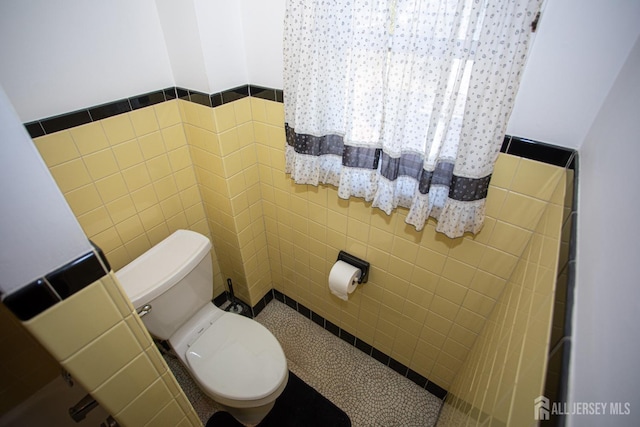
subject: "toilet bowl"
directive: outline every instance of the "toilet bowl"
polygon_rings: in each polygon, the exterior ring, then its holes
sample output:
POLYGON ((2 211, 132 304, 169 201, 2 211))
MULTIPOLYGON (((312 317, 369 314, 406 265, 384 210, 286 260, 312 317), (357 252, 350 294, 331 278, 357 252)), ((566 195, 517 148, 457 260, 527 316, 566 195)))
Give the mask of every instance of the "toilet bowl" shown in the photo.
POLYGON ((225 312, 211 303, 213 284, 212 264, 210 254, 211 244, 205 236, 192 231, 178 230, 120 270, 116 274, 134 307, 139 309, 148 304, 150 310, 141 317, 151 335, 160 340, 166 340, 202 391, 223 407, 243 424, 257 424, 264 418, 286 386, 288 378, 288 368, 284 353, 278 341, 264 326, 253 320, 237 314, 225 312))

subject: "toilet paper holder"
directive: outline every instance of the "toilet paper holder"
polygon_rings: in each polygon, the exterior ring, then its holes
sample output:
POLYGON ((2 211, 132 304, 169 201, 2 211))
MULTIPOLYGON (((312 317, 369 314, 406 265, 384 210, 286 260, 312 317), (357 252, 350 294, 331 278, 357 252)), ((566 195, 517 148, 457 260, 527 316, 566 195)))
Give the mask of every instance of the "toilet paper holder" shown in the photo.
POLYGON ((361 274, 358 280, 358 284, 366 283, 368 279, 368 276, 370 264, 369 263, 343 251, 340 251, 337 260, 345 262, 361 270, 361 274))

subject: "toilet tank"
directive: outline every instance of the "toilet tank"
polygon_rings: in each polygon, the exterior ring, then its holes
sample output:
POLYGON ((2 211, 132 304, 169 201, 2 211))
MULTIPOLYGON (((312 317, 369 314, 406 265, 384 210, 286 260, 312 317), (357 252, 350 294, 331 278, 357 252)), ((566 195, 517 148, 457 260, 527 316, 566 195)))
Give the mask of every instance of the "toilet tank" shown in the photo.
POLYGON ((166 340, 185 322, 202 307, 211 302, 213 295, 213 281, 212 264, 210 254, 211 244, 208 238, 196 232, 185 230, 178 230, 117 272, 116 275, 135 308, 139 309, 146 304, 151 304, 152 310, 141 318, 149 332, 156 338, 166 340))

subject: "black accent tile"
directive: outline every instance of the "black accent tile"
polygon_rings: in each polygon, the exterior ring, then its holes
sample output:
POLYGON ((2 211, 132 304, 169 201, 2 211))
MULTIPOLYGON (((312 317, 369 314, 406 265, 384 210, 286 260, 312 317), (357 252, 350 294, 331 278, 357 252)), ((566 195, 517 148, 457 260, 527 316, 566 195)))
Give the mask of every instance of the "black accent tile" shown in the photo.
POLYGON ((323 317, 312 311, 311 314, 311 320, 323 328, 325 327, 325 320, 323 317))
POLYGON ((432 394, 441 399, 445 398, 447 394, 447 391, 441 387, 434 383, 430 381, 429 380, 427 384, 424 388, 432 394))
POLYGON ((27 123, 24 125, 31 138, 36 138, 45 135, 45 132, 40 122, 36 120, 36 122, 27 123))
POLYGON ((285 304, 297 311, 297 302, 293 299, 287 296, 285 296, 285 304))
POLYGON ((365 342, 358 338, 356 338, 355 347, 362 351, 363 352, 368 355, 372 355, 371 354, 373 347, 369 344, 365 342))
POLYGON ((283 90, 276 89, 275 92, 275 101, 278 102, 283 103, 283 90))
POLYGON ((227 294, 227 293, 228 292, 224 291, 221 293, 216 297, 214 297, 213 302, 215 306, 219 307, 223 305, 224 303, 228 301, 227 294))
POLYGON ((519 137, 512 136, 508 149, 507 154, 510 154, 562 167, 567 167, 570 159, 574 151, 573 150, 560 147, 519 137))
POLYGON ((567 168, 570 169, 575 170, 577 166, 576 165, 577 161, 577 157, 578 153, 576 152, 574 152, 568 163, 567 168))
POLYGON ((410 369, 409 368, 407 375, 406 375, 408 379, 409 379, 416 384, 423 388, 426 386, 427 382, 427 378, 416 372, 410 369))
POLYGON ((175 89, 177 97, 177 98, 189 101, 189 92, 187 89, 176 87, 175 89))
POLYGON ((311 312, 311 310, 302 304, 300 303, 298 303, 298 312, 302 315, 307 318, 310 318, 311 312))
POLYGON ((390 357, 389 366, 391 368, 398 373, 403 376, 406 376, 408 371, 408 367, 400 362, 390 357))
POLYGON ((60 301, 60 299, 41 278, 8 295, 2 301, 21 321, 26 321, 43 312, 60 301))
POLYGON ((129 99, 130 104, 133 110, 146 107, 160 103, 165 101, 165 96, 163 91, 150 92, 152 93, 145 94, 130 98, 129 99))
POLYGON ((388 366, 390 359, 390 357, 384 353, 374 347, 372 350, 371 355, 372 357, 380 362, 386 366, 388 366))
POLYGON ((101 248, 96 245, 93 241, 89 240, 90 243, 96 251, 105 267, 107 272, 111 271, 111 267, 104 253, 101 248))
POLYGON ((200 104, 206 106, 211 107, 211 104, 209 95, 196 91, 189 91, 189 100, 192 102, 200 104))
POLYGON ((283 303, 285 302, 285 299, 283 294, 279 291, 275 289, 273 290, 275 299, 283 303))
POLYGON ((176 87, 170 87, 172 88, 167 88, 162 91, 164 94, 165 99, 166 101, 175 99, 177 98, 176 91, 176 87))
POLYGON ((500 152, 505 153, 507 152, 508 148, 511 138, 511 136, 507 135, 505 135, 500 151, 500 152))
POLYGON ((249 96, 249 85, 244 85, 224 91, 221 94, 222 99, 223 103, 227 103, 244 98, 249 96))
POLYGON ((325 329, 332 333, 334 335, 339 337, 340 329, 338 326, 328 320, 325 319, 325 329))
POLYGON ((40 122, 46 134, 49 134, 74 127, 89 123, 92 121, 87 109, 78 111, 42 120, 40 122))
POLYGON ((264 295, 263 299, 265 300, 265 304, 267 304, 270 302, 274 299, 274 289, 270 290, 264 295))
POLYGON ((107 274, 94 253, 91 252, 79 258, 46 275, 47 280, 55 290, 61 298, 65 299, 98 280, 107 274))
POLYGON ((266 306, 265 298, 262 298, 252 309, 254 316, 257 316, 266 306))
POLYGON ((272 101, 276 101, 276 90, 253 85, 249 85, 250 96, 272 101))
POLYGON ((340 329, 339 336, 339 338, 353 346, 355 346, 355 342, 356 340, 355 336, 348 332, 343 329, 340 329))
POLYGON ((221 93, 210 94, 210 104, 212 108, 214 108, 223 104, 223 100, 222 95, 221 93))
POLYGON ((93 121, 95 121, 115 116, 121 114, 126 113, 131 111, 131 106, 128 99, 125 99, 95 107, 89 109, 89 112, 93 121))

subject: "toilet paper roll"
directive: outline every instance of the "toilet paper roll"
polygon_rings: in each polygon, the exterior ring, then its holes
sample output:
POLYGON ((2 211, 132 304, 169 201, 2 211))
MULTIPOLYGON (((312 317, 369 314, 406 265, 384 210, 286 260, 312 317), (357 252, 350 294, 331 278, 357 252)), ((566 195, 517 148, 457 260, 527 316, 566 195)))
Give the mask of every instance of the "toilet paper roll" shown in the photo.
POLYGON ((348 301, 348 294, 352 293, 356 288, 361 274, 361 270, 341 260, 336 262, 330 271, 328 282, 330 290, 334 295, 345 301, 348 301))

